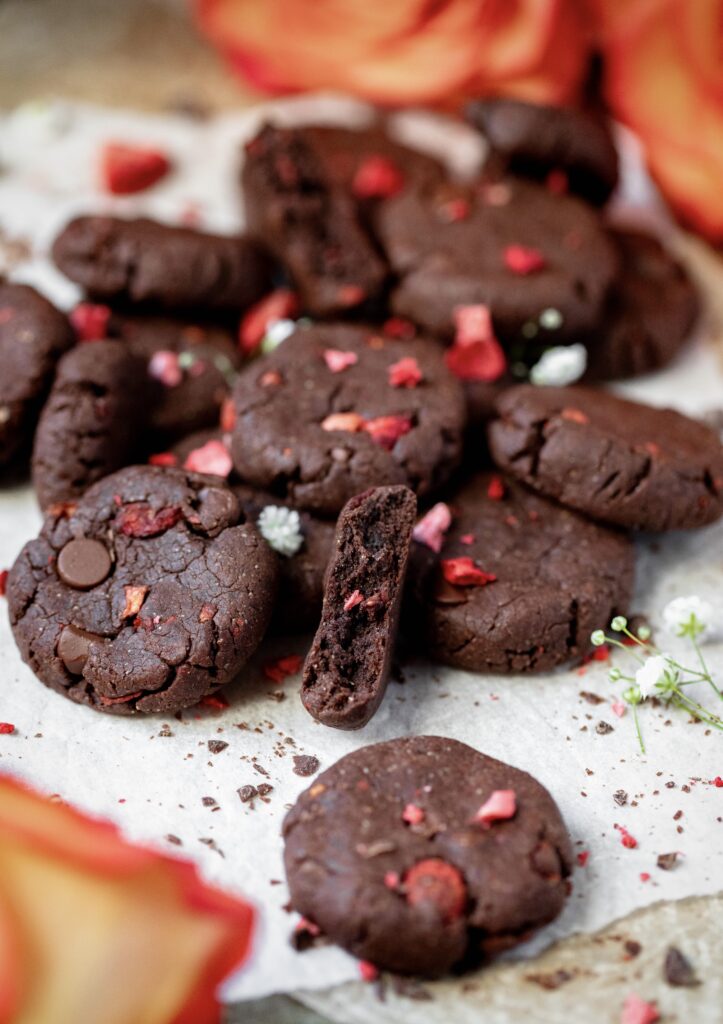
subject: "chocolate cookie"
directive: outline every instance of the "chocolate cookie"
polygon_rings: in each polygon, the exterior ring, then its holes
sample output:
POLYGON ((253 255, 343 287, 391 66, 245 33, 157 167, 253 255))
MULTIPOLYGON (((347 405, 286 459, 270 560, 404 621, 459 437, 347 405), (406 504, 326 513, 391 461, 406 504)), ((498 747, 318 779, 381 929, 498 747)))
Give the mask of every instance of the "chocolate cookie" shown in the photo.
POLYGON ((65 354, 59 362, 54 383, 38 423, 32 457, 32 480, 41 509, 77 499, 92 484, 104 476, 136 461, 143 445, 150 388, 144 388, 144 364, 120 341, 106 340, 80 344, 65 354))
POLYGON ((234 392, 236 419, 232 440, 232 457, 241 479, 289 500, 294 506, 329 516, 337 513, 349 498, 374 485, 405 483, 421 495, 432 491, 449 477, 460 456, 465 414, 464 396, 459 381, 445 368, 441 348, 429 340, 393 340, 367 327, 332 324, 301 327, 272 353, 259 359, 240 374, 234 392))
POLYGON ((4 471, 16 457, 29 448, 38 414, 49 389, 58 358, 72 343, 72 333, 66 317, 34 289, 26 285, 9 283, 0 278, 0 423, 0 474, 4 471))
POLYGON ((270 618, 276 584, 276 561, 254 527, 244 523, 236 496, 219 480, 172 469, 135 466, 117 472, 91 487, 77 504, 54 512, 46 518, 39 538, 26 544, 10 572, 7 590, 12 630, 23 658, 46 685, 77 702, 111 713, 168 712, 191 706, 233 678, 259 644, 270 618))
POLYGON ((572 848, 561 814, 547 789, 526 773, 487 756, 458 741, 434 736, 419 736, 375 744, 350 753, 320 775, 298 799, 284 821, 285 864, 292 905, 326 935, 354 955, 392 972, 434 976, 472 965, 525 939, 560 913, 569 890, 567 879, 572 869, 572 848))
POLYGON ((618 182, 618 157, 609 127, 602 117, 593 112, 531 103, 509 98, 474 100, 466 108, 467 120, 482 132, 491 148, 485 170, 497 174, 516 174, 544 181, 553 172, 564 171, 565 177, 560 183, 595 204, 604 205, 618 182))
POLYGON ((416 496, 405 486, 375 488, 351 499, 342 510, 337 523, 334 551, 327 574, 321 621, 304 665, 301 698, 306 710, 322 724, 343 729, 361 728, 372 718, 383 698, 390 670, 397 630, 411 537, 417 505, 416 496))
POLYGON ((481 473, 464 486, 451 500, 452 523, 445 536, 438 536, 435 551, 421 541, 425 530, 416 529, 409 572, 409 634, 420 639, 436 661, 480 672, 544 671, 580 656, 590 648, 590 632, 607 624, 615 614, 627 612, 633 584, 634 556, 632 544, 624 534, 601 526, 492 473, 481 473))
POLYGON ((159 443, 218 424, 222 403, 229 393, 241 360, 241 353, 231 331, 220 325, 191 323, 163 317, 125 316, 113 314, 109 326, 109 333, 124 340, 132 351, 144 360, 153 392, 148 411, 149 431, 156 435, 159 443))
POLYGON ((307 312, 314 316, 327 317, 344 312, 378 296, 387 276, 387 268, 361 223, 356 204, 346 189, 336 184, 314 146, 301 129, 284 129, 266 125, 247 146, 242 176, 247 221, 251 232, 261 239, 288 270, 307 312))
POLYGON ((699 302, 696 288, 683 268, 654 237, 638 231, 613 229, 612 234, 622 256, 622 270, 611 290, 601 322, 585 340, 588 351, 587 379, 602 380, 630 377, 656 370, 670 363, 682 348, 694 325, 699 312, 699 302))
POLYGON ((595 210, 574 196, 555 196, 536 183, 513 178, 497 182, 479 182, 476 186, 438 189, 408 189, 381 205, 376 220, 381 241, 399 281, 391 297, 392 310, 435 334, 450 338, 454 331, 455 307, 484 304, 490 309, 498 337, 507 343, 548 340, 553 345, 595 325, 618 267, 618 255, 595 210))
POLYGON ((144 218, 128 220, 109 216, 81 216, 71 221, 53 243, 52 256, 58 268, 95 298, 117 303, 128 303, 168 311, 197 309, 238 312, 255 302, 269 288, 269 266, 267 257, 256 243, 243 236, 217 236, 182 227, 173 227, 144 218))
POLYGON ((704 424, 670 409, 661 409, 627 401, 606 392, 583 387, 556 388, 521 385, 506 391, 497 402, 498 418, 489 425, 490 448, 496 463, 536 490, 604 522, 650 531, 691 528, 711 523, 723 514, 723 448, 716 433, 704 424))

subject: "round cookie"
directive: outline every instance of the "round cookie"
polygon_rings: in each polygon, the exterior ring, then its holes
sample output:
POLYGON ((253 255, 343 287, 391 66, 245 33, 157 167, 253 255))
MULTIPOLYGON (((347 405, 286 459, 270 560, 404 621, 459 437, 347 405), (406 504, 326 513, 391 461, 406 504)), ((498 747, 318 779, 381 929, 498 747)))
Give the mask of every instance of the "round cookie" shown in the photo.
POLYGON ((258 646, 270 618, 276 586, 276 560, 253 526, 244 523, 237 497, 218 479, 159 467, 135 466, 121 470, 91 487, 77 504, 54 512, 47 517, 38 538, 26 544, 10 572, 7 587, 11 626, 22 657, 47 686, 77 702, 112 713, 171 712, 193 705, 231 680, 258 646))
POLYGON ((593 203, 603 205, 607 200, 618 182, 618 157, 608 125, 602 117, 593 112, 526 102, 510 98, 493 98, 473 101, 466 108, 466 119, 483 133, 490 147, 487 169, 545 180, 551 171, 564 171, 568 188, 593 203))
POLYGON ((466 413, 464 395, 459 381, 446 369, 441 348, 430 340, 393 340, 368 327, 318 324, 300 328, 274 351, 256 361, 240 374, 234 390, 236 420, 232 437, 232 454, 236 470, 244 481, 290 501, 294 506, 328 516, 336 514, 349 498, 375 485, 407 484, 419 494, 431 492, 449 477, 460 457, 466 413), (406 380, 408 386, 390 381, 406 380))
POLYGON ((688 338, 699 312, 699 301, 696 288, 681 265, 667 252, 656 238, 639 231, 611 229, 611 234, 618 246, 622 259, 622 270, 611 290, 601 322, 585 340, 588 351, 588 364, 586 379, 595 380, 619 379, 647 373, 665 366, 673 360, 688 338))
POLYGON ((530 340, 558 343, 592 327, 597 321, 609 288, 618 270, 619 256, 596 211, 575 196, 554 196, 537 183, 511 178, 498 182, 480 181, 477 186, 409 189, 381 204, 376 220, 380 240, 399 281, 391 297, 392 310, 439 336, 452 337, 455 307, 482 304, 489 306, 498 337, 508 343, 530 340))
POLYGON ((496 463, 536 490, 601 521, 630 528, 657 531, 699 527, 717 520, 723 512, 723 447, 716 433, 708 426, 670 409, 656 408, 627 401, 600 390, 583 387, 556 388, 521 385, 505 391, 496 404, 498 418, 487 428, 491 452, 496 463))
POLYGON ((434 736, 418 736, 374 744, 348 754, 321 775, 302 793, 284 821, 285 865, 293 907, 349 952, 383 969, 406 974, 434 976, 474 964, 529 937, 538 928, 554 919, 564 906, 572 864, 571 843, 559 811, 548 791, 528 774, 485 755, 458 741, 434 736), (489 799, 499 793, 506 805, 499 813, 513 816, 495 820, 489 799))
POLYGON ((61 354, 72 345, 73 337, 68 321, 51 303, 30 286, 6 282, 0 277, 0 422, 0 473, 29 446, 38 415, 51 383, 56 363, 61 354))
POLYGON ((153 434, 160 435, 159 441, 173 439, 217 424, 223 402, 228 395, 242 360, 240 351, 231 331, 219 325, 197 324, 163 317, 114 315, 109 326, 110 335, 124 340, 132 351, 145 362, 153 394, 149 404, 148 429, 153 434))
POLYGON ((32 481, 40 507, 46 509, 54 504, 76 500, 92 484, 104 476, 136 461, 144 435, 151 388, 145 387, 144 364, 121 341, 105 340, 79 344, 61 358, 50 394, 41 414, 35 436, 32 460, 32 481))
POLYGON ((616 613, 628 611, 634 576, 634 550, 626 535, 597 524, 492 473, 479 473, 449 500, 453 519, 438 556, 421 542, 414 544, 409 573, 408 635, 422 638, 432 659, 471 671, 503 673, 549 670, 584 654, 590 647, 590 632, 607 624, 616 613))
POLYGON ((169 226, 146 218, 126 219, 98 215, 77 217, 64 228, 53 244, 52 256, 59 269, 93 296, 106 301, 123 302, 164 310, 207 310, 239 312, 260 298, 269 287, 270 275, 268 258, 258 244, 243 236, 217 236, 187 228, 169 226))

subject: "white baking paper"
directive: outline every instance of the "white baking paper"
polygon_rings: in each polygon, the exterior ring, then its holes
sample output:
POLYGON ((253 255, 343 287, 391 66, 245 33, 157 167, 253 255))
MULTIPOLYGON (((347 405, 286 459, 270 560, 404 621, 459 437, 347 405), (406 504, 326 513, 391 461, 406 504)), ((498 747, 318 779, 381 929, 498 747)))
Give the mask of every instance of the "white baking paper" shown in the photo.
MULTIPOLYGON (((252 961, 225 985, 225 999, 237 1000, 279 991, 328 986, 357 976, 356 962, 332 947, 297 954, 287 941, 295 919, 287 913, 279 831, 285 810, 309 781, 294 774, 293 754, 315 754, 325 769, 340 756, 367 743, 410 734, 435 733, 455 737, 534 774, 558 800, 578 852, 589 851, 588 865, 575 871, 573 895, 560 919, 513 955, 529 956, 557 937, 595 929, 652 901, 715 892, 723 879, 723 790, 710 782, 723 773, 723 737, 679 713, 645 707, 640 713, 648 754, 638 753, 630 713, 618 720, 609 704, 621 691, 610 683, 603 663, 532 678, 479 676, 420 664, 404 667, 405 683, 392 682, 380 712, 362 733, 344 734, 315 724, 298 703, 298 677, 276 687, 264 678, 260 665, 273 656, 304 651, 304 639, 269 645, 228 692, 231 706, 224 713, 205 709, 169 718, 119 719, 76 706, 42 686, 19 660, 4 613, 0 617, 0 719, 16 723, 16 734, 0 737, 0 770, 9 771, 89 811, 114 819, 127 836, 194 859, 207 879, 252 899, 261 913, 252 961), (240 786, 263 782, 274 786, 267 800, 244 805, 236 794, 240 786), (657 854, 680 851, 680 865, 668 873, 656 867, 657 854), (625 826, 638 841, 637 849, 623 848, 615 823, 625 826), (211 755, 206 743, 218 738, 229 744, 221 754, 211 755), (605 698, 597 706, 578 696, 582 690, 605 698), (612 798, 618 789, 629 795, 623 807, 612 798), (601 735, 595 727, 603 720, 615 730, 601 735)), ((237 179, 240 144, 270 111, 287 121, 320 120, 361 124, 369 114, 362 105, 336 98, 314 96, 201 122, 174 116, 150 116, 61 103, 38 103, 0 118, 0 271, 34 284, 66 308, 78 299, 76 291, 47 261, 48 244, 67 218, 83 210, 146 213, 173 222, 195 218, 208 229, 231 232, 242 224, 237 179), (108 139, 162 146, 174 158, 175 172, 160 186, 137 196, 113 200, 96 187, 97 148, 108 139)), ((675 595, 695 593, 714 602, 723 627, 723 523, 706 530, 638 541, 638 588, 634 608, 659 624, 662 606, 675 595)), ((723 404, 723 380, 711 349, 700 339, 671 370, 624 386, 625 392, 658 405, 669 403, 695 415, 723 404)), ((400 118, 407 140, 460 159, 462 171, 473 166, 481 151, 473 135, 441 118, 415 114, 400 118)), ((31 491, 24 487, 0 492, 0 568, 7 567, 41 522, 31 491)), ((627 140, 622 210, 671 230, 657 208, 631 143, 627 140)), ((710 645, 705 654, 723 682, 723 646, 710 645)))

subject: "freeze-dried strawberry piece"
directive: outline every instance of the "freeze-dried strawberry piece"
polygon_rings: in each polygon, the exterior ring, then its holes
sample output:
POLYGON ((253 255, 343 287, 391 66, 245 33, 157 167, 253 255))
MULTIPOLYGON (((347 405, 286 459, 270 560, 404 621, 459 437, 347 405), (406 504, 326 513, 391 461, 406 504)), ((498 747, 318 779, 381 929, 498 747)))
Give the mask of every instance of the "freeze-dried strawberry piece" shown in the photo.
POLYGON ((166 175, 171 168, 171 164, 167 156, 159 150, 150 148, 117 143, 106 143, 101 152, 101 176, 104 187, 110 192, 118 195, 135 193, 149 188, 166 175))
POLYGON ((269 662, 264 665, 262 670, 265 676, 274 683, 279 684, 283 682, 288 676, 295 675, 301 667, 302 659, 300 655, 294 654, 278 658, 274 662, 269 662))
POLYGON ((400 192, 404 186, 404 176, 396 164, 387 157, 380 155, 371 155, 359 164, 352 183, 353 194, 359 199, 376 198, 388 198, 400 192))
POLYGON ((414 527, 412 536, 414 540, 425 545, 436 553, 440 552, 443 544, 445 535, 451 526, 452 514, 448 505, 440 502, 433 506, 414 527))
POLYGON ((189 453, 184 463, 184 468, 192 472, 213 475, 225 478, 230 474, 232 467, 232 460, 226 445, 220 440, 212 439, 189 453))
POLYGON ((404 885, 407 902, 412 906, 431 903, 436 907, 445 923, 455 920, 463 914, 467 899, 467 892, 463 877, 456 867, 439 858, 430 858, 417 862, 404 876, 404 885))
POLYGON ((148 459, 149 465, 171 467, 177 466, 178 462, 178 458, 173 452, 161 452, 159 453, 151 454, 148 459))
POLYGON ((183 518, 182 510, 178 507, 167 507, 155 511, 147 504, 139 502, 126 505, 121 509, 116 517, 116 526, 118 531, 127 536, 148 538, 164 533, 183 518))
POLYGON ((479 568, 469 556, 441 560, 441 567, 444 578, 448 583, 458 586, 483 586, 496 580, 496 575, 486 572, 479 568))
POLYGON ((121 615, 123 619, 134 617, 138 614, 144 601, 149 589, 148 585, 128 585, 124 587, 125 605, 121 615))
POLYGON ((522 276, 530 274, 543 269, 546 265, 546 261, 542 253, 537 249, 517 244, 511 244, 504 249, 504 262, 506 267, 514 273, 522 276))
POLYGON ((246 354, 252 354, 261 343, 271 324, 279 320, 294 318, 299 313, 299 300, 297 294, 290 289, 280 288, 268 294, 248 309, 241 321, 239 328, 239 344, 242 351, 246 354))
POLYGON ((340 373, 359 362, 357 353, 334 349, 325 349, 323 353, 324 360, 329 370, 333 373, 340 373))
POLYGON ((157 350, 152 356, 148 364, 148 374, 168 388, 179 386, 183 379, 183 371, 180 364, 178 353, 168 350, 157 350))
POLYGON ((461 380, 473 380, 492 383, 503 375, 507 367, 507 361, 504 353, 494 334, 489 308, 484 304, 463 306, 455 308, 454 316, 456 331, 454 343, 445 353, 445 361, 451 372, 461 380))
POLYGON ((371 436, 373 441, 387 451, 391 451, 398 440, 412 430, 412 422, 410 417, 404 416, 391 416, 378 417, 364 422, 363 429, 371 436))
POLYGON ((495 790, 475 814, 474 821, 486 825, 499 820, 511 819, 516 813, 516 796, 514 790, 495 790))
POLYGON ((417 360, 413 357, 404 357, 389 367, 388 376, 389 383, 392 387, 403 388, 415 388, 423 379, 423 374, 417 360))
POLYGON ((111 309, 107 305, 88 303, 79 303, 71 312, 69 316, 70 322, 75 332, 78 341, 83 342, 102 340, 107 337, 108 325, 111 314, 111 309))

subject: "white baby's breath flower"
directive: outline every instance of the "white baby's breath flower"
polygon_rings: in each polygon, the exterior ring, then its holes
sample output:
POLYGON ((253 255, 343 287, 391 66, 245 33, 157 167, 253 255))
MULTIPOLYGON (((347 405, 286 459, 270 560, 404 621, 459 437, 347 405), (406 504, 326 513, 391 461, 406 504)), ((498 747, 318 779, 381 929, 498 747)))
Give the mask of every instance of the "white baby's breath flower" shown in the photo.
POLYGON ((554 346, 545 351, 538 362, 530 370, 530 382, 538 386, 565 386, 576 381, 584 374, 587 364, 587 350, 583 344, 578 343, 567 346, 554 346))
POLYGON ((265 506, 258 517, 257 524, 259 531, 269 545, 280 554, 289 557, 297 553, 303 543, 303 537, 299 514, 296 510, 281 506, 265 506))
POLYGON ((705 636, 705 639, 712 639, 715 632, 714 625, 715 612, 712 603, 695 595, 684 595, 671 600, 665 607, 662 614, 666 629, 678 636, 689 636, 696 638, 705 636))
POLYGON ((656 684, 662 682, 668 669, 668 661, 666 656, 661 654, 649 657, 644 663, 636 672, 635 677, 636 683, 640 691, 642 699, 645 699, 655 692, 656 684))
POLYGON ((280 319, 274 321, 268 326, 260 347, 262 353, 266 354, 272 351, 287 339, 295 330, 297 325, 295 321, 290 319, 280 319))

